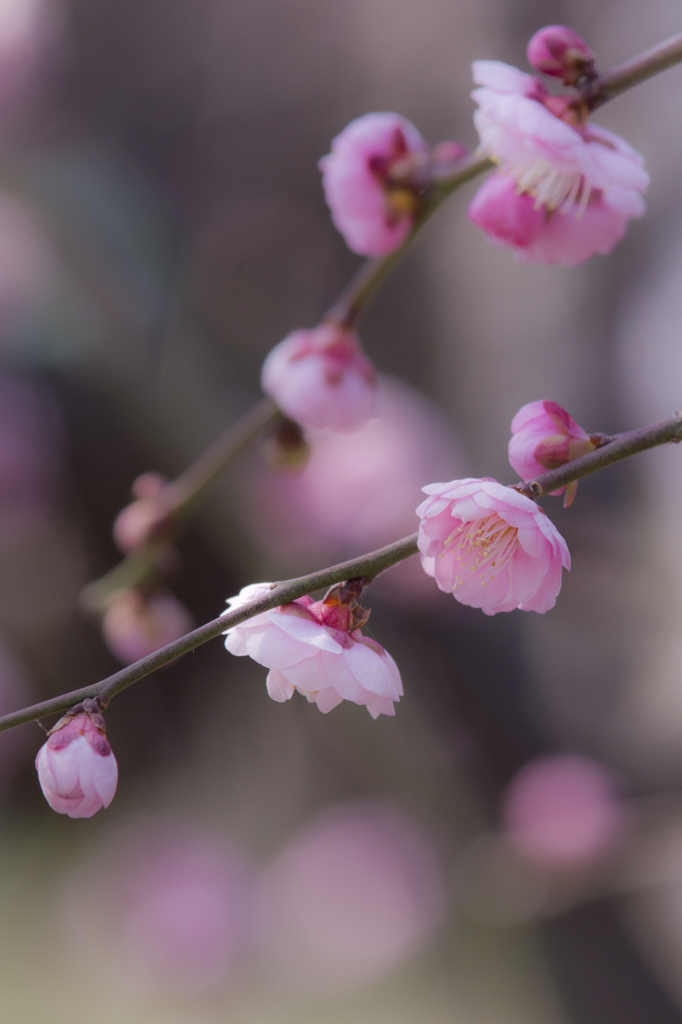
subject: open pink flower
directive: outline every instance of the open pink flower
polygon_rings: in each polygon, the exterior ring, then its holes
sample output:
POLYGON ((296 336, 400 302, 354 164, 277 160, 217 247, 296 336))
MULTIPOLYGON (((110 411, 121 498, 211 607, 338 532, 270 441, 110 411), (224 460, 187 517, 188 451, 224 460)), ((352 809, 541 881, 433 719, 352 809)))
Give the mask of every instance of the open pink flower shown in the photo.
POLYGON ((515 609, 544 613, 553 607, 561 587, 561 566, 570 569, 570 556, 565 542, 549 519, 531 499, 489 478, 468 478, 421 488, 429 496, 416 510, 421 519, 418 537, 424 571, 435 578, 440 589, 452 593, 461 603, 480 608, 488 615, 515 609))
POLYGON ((380 256, 389 253, 405 241, 413 226, 417 202, 416 194, 399 179, 428 159, 428 147, 415 127, 403 117, 394 113, 370 113, 353 121, 333 140, 331 153, 321 159, 319 165, 323 175, 323 186, 334 224, 354 252, 368 256, 380 256))
MULTIPOLYGON (((568 412, 556 403, 545 400, 525 404, 511 422, 512 437, 509 443, 508 452, 509 461, 512 467, 525 482, 531 480, 546 470, 555 468, 595 449, 595 445, 588 434, 573 419, 568 412)), ((572 503, 577 487, 577 480, 570 484, 551 493, 556 495, 566 491, 565 508, 572 503)))
POLYGON ((354 432, 380 412, 380 391, 376 371, 362 349, 359 339, 355 333, 344 330, 335 324, 324 323, 313 329, 293 331, 270 352, 263 365, 261 382, 264 391, 271 396, 286 415, 306 427, 354 432))
POLYGON ((37 755, 36 766, 42 791, 51 807, 59 813, 64 813, 73 819, 90 817, 103 807, 108 807, 115 794, 118 777, 117 763, 105 734, 102 716, 97 713, 84 712, 73 716, 67 715, 57 725, 37 755))
MULTIPOLYGON (((316 603, 308 596, 256 616, 227 630, 226 649, 237 656, 249 655, 258 663, 270 669, 267 679, 268 694, 280 703, 289 699, 297 688, 325 714, 345 699, 366 707, 374 719, 380 714, 394 715, 393 702, 399 700, 403 692, 400 673, 392 657, 375 641, 362 635, 353 608, 328 597, 316 603)), ((249 585, 228 601, 231 609, 269 592, 269 583, 249 585)), ((359 621, 366 622, 366 613, 359 621)))
POLYGON ((549 96, 540 80, 500 62, 478 61, 473 64, 475 82, 481 86, 472 93, 479 106, 474 118, 481 140, 481 148, 500 168, 500 172, 484 183, 470 206, 469 217, 498 244, 511 247, 521 262, 579 264, 595 253, 608 254, 624 234, 629 219, 641 216, 646 211, 642 195, 650 181, 642 157, 617 135, 595 125, 586 125, 569 105, 571 97, 549 96))

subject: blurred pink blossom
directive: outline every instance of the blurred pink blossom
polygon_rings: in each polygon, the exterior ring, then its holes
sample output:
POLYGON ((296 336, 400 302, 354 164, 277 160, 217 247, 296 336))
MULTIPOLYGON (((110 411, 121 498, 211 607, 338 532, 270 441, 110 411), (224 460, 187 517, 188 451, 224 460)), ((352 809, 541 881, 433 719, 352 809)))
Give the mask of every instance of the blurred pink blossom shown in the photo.
POLYGON ((54 729, 36 757, 36 767, 43 794, 53 809, 72 818, 88 818, 112 802, 117 787, 118 773, 117 763, 105 734, 102 716, 85 712, 72 717, 66 716, 54 729))
POLYGON ((329 994, 351 991, 368 984, 395 968, 426 945, 433 935, 443 915, 445 896, 442 875, 432 839, 409 817, 391 804, 369 802, 341 805, 324 812, 294 835, 265 872, 260 883, 259 936, 274 975, 289 989, 329 994))
POLYGON ((202 990, 231 979, 243 958, 250 931, 249 908, 251 879, 243 858, 228 845, 208 836, 170 832, 140 851, 130 876, 123 885, 125 903, 120 935, 121 943, 137 974, 149 985, 185 992, 202 990))
POLYGON ((141 475, 133 482, 132 493, 135 500, 121 510, 114 521, 112 531, 115 542, 121 551, 126 554, 144 547, 152 533, 158 534, 158 525, 168 517, 168 511, 158 499, 168 481, 162 476, 152 471, 141 475))
POLYGON ((561 25, 550 25, 540 29, 530 39, 527 49, 527 59, 533 68, 548 75, 561 78, 566 85, 574 85, 581 77, 594 75, 594 54, 584 40, 571 28, 561 25))
MULTIPOLYGON (((282 560, 283 556, 300 565, 301 558, 340 560, 387 543, 414 530, 414 510, 424 479, 435 479, 464 470, 463 457, 448 426, 431 402, 403 382, 382 378, 382 413, 351 437, 328 431, 309 431, 306 436, 311 450, 308 462, 302 472, 275 472, 259 463, 251 475, 244 500, 246 524, 267 552, 282 560)), ((413 559, 391 569, 386 578, 393 584, 399 577, 411 593, 414 586, 423 596, 434 591, 413 559)))
POLYGON ((77 875, 65 894, 75 953, 81 963, 92 957, 92 968, 99 964, 109 981, 140 991, 176 996, 197 994, 235 981, 252 942, 253 888, 252 870, 242 851, 218 833, 185 820, 147 821, 120 836, 108 835, 106 845, 90 862, 80 866, 77 875))
MULTIPOLYGON (((551 401, 545 400, 525 404, 511 422, 512 437, 509 442, 508 455, 511 466, 524 481, 532 480, 545 470, 555 468, 595 449, 596 445, 591 441, 590 437, 561 406, 551 401)), ((550 493, 556 495, 566 491, 565 508, 572 503, 577 487, 577 481, 550 493)))
POLYGON ((57 39, 60 26, 61 5, 60 0, 2 0, 0 7, 0 114, 10 110, 22 99, 35 83, 47 50, 57 39))
POLYGON ((413 226, 416 201, 414 192, 400 183, 400 177, 428 161, 428 147, 415 127, 402 116, 392 113, 369 113, 353 121, 333 140, 331 153, 320 160, 325 196, 331 210, 333 222, 353 251, 365 256, 382 256, 392 251, 405 241, 413 226))
POLYGON ((509 784, 502 798, 502 817, 504 830, 509 841, 524 858, 543 867, 560 870, 580 868, 610 853, 623 833, 626 822, 625 808, 617 798, 613 782, 608 772, 599 764, 585 757, 566 755, 539 757, 524 767, 509 784))
MULTIPOLYGON (((275 700, 282 702, 291 698, 296 688, 325 714, 345 699, 366 707, 374 719, 380 714, 395 715, 394 703, 403 693, 401 678, 395 661, 377 642, 363 635, 350 607, 330 601, 329 595, 324 601, 314 602, 309 596, 257 615, 226 631, 225 647, 230 653, 240 656, 249 655, 258 663, 270 669, 267 678, 268 693, 275 700)), ((247 586, 227 602, 232 609, 269 592, 270 584, 262 583, 247 586)))
POLYGON ((430 496, 416 509, 421 518, 418 541, 425 573, 434 577, 441 590, 451 592, 460 603, 480 608, 488 615, 515 609, 544 613, 553 607, 561 587, 561 567, 570 568, 570 556, 565 542, 550 520, 531 499, 489 478, 469 479, 427 485, 421 489, 430 496))
POLYGON ((641 156, 620 137, 598 126, 584 124, 570 105, 570 97, 549 96, 539 79, 495 61, 478 61, 473 64, 475 82, 481 86, 472 93, 479 106, 474 118, 481 140, 481 150, 500 166, 500 172, 482 186, 470 206, 469 216, 497 244, 512 247, 519 261, 576 265, 595 253, 608 254, 625 232, 628 219, 641 216, 646 211, 642 195, 650 181, 641 156), (533 197, 533 208, 525 196, 533 197))
POLYGON ((310 330, 301 330, 291 333, 269 353, 262 368, 262 388, 274 399, 285 414, 305 427, 353 433, 379 413, 380 399, 378 380, 374 367, 363 351, 358 336, 333 324, 326 323, 310 330))
POLYGON ((130 664, 163 647, 187 633, 194 627, 190 613, 170 592, 160 590, 148 596, 137 590, 127 590, 115 598, 105 611, 102 622, 102 631, 105 642, 113 654, 125 664, 130 664))

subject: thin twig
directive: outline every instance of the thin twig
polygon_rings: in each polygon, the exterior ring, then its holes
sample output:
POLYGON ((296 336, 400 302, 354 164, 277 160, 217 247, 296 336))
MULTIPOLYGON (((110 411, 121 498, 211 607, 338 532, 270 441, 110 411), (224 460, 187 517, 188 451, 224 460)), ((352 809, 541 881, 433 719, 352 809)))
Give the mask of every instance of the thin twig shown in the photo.
POLYGON ((618 65, 605 74, 587 83, 580 91, 590 111, 596 109, 622 92, 675 65, 682 62, 682 33, 679 33, 633 58, 618 65))

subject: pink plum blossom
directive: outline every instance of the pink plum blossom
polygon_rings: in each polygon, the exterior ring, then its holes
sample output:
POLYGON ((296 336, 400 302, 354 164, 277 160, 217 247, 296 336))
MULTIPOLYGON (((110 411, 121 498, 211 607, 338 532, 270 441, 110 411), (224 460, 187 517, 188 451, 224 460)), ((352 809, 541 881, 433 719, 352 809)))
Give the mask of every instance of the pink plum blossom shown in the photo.
POLYGON ((96 712, 85 711, 76 715, 66 715, 51 732, 48 741, 41 747, 36 758, 36 768, 43 793, 52 808, 73 818, 92 817, 101 807, 108 807, 115 794, 118 777, 117 763, 106 737, 102 716, 96 712))
POLYGON ((529 861, 543 867, 561 870, 581 868, 611 852, 618 839, 622 836, 626 822, 625 808, 617 797, 613 781, 607 771, 599 764, 585 757, 573 755, 555 755, 538 758, 525 766, 513 779, 502 797, 502 816, 505 835, 516 851, 529 861))
POLYGON ((415 127, 403 117, 394 113, 370 113, 353 121, 333 140, 331 153, 321 159, 319 165, 323 175, 323 186, 334 224, 354 252, 368 256, 382 256, 392 251, 404 242, 413 227, 417 201, 415 193, 399 180, 412 169, 426 163, 429 154, 428 147, 415 127))
POLYGON ((561 78, 566 85, 574 85, 582 77, 594 77, 594 54, 584 40, 570 27, 559 25, 550 25, 538 30, 530 39, 527 49, 527 58, 532 67, 548 75, 561 78))
POLYGON ((501 169, 483 185, 470 205, 469 216, 496 244, 511 247, 519 261, 574 266, 596 253, 608 254, 624 234, 629 219, 642 216, 646 208, 642 196, 650 181, 641 156, 620 137, 600 127, 584 123, 568 97, 549 96, 540 80, 500 62, 478 61, 473 64, 475 81, 480 87, 471 94, 480 106, 474 116, 483 150, 501 169))
MULTIPOLYGON (((290 699, 296 688, 325 714, 345 699, 366 707, 374 719, 380 714, 395 715, 393 702, 399 700, 403 692, 400 674, 395 661, 376 641, 362 635, 360 627, 369 616, 358 607, 337 601, 332 592, 323 600, 316 602, 307 596, 253 617, 227 630, 226 649, 236 656, 248 655, 270 670, 266 681, 269 695, 279 703, 290 699)), ((270 591, 270 584, 261 583, 244 587, 237 596, 228 600, 231 610, 270 591)))
POLYGON ((421 489, 430 496, 416 510, 421 519, 418 540, 424 571, 435 578, 440 590, 452 592, 460 603, 480 608, 488 615, 515 609, 544 613, 553 607, 561 587, 561 566, 570 569, 570 556, 565 541, 545 514, 531 499, 489 478, 467 479, 429 485, 421 489))
POLYGON ((114 599, 105 611, 102 622, 102 632, 106 645, 115 656, 125 664, 133 663, 184 635, 192 629, 193 623, 189 612, 169 591, 159 591, 149 595, 133 589, 124 592, 114 599))
POLYGON ((263 390, 275 400, 282 412, 303 426, 352 433, 379 413, 380 399, 378 379, 374 367, 363 351, 358 336, 332 323, 324 323, 311 330, 299 330, 290 334, 271 351, 264 362, 261 379, 263 390))
MULTIPOLYGON (((546 470, 558 467, 595 449, 596 445, 589 436, 560 405, 551 401, 545 400, 525 404, 511 422, 512 437, 508 449, 509 461, 512 467, 525 482, 531 480, 546 470)), ((577 481, 550 493, 557 495, 566 490, 565 508, 571 504, 577 488, 577 481)))

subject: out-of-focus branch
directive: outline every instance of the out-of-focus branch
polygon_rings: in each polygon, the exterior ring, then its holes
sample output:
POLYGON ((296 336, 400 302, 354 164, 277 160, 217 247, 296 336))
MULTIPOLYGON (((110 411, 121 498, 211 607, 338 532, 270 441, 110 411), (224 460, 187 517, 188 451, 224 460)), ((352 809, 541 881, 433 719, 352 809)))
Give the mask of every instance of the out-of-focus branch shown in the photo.
POLYGON ((434 164, 423 169, 409 183, 421 193, 421 208, 411 232, 403 244, 387 256, 369 260, 364 264, 326 315, 324 319, 347 328, 354 326, 363 310, 405 253, 418 233, 447 197, 458 188, 482 173, 493 168, 494 164, 486 157, 474 152, 451 162, 434 164))
POLYGON ((189 515, 204 493, 222 472, 244 452, 261 432, 278 421, 280 414, 272 399, 263 397, 205 451, 193 464, 174 481, 167 484, 153 500, 160 512, 150 539, 141 551, 130 554, 109 572, 83 589, 80 599, 83 607, 91 611, 102 611, 113 596, 126 589, 141 585, 155 574, 159 560, 168 548, 165 541, 156 539, 172 521, 175 525, 184 517, 189 515))
MULTIPOLYGON (((256 615, 326 587, 348 580, 360 578, 369 584, 379 573, 418 552, 416 533, 377 550, 348 561, 295 579, 273 584, 268 593, 224 614, 128 667, 97 683, 0 717, 0 731, 67 710, 86 698, 97 699, 104 708, 111 698, 132 684, 232 627, 256 615)), ((673 417, 650 426, 616 436, 605 445, 557 469, 548 471, 527 484, 514 486, 529 497, 536 498, 634 454, 665 443, 682 440, 682 413, 677 413, 673 417)))
POLYGON ((295 600, 318 589, 328 587, 347 580, 363 577, 369 582, 381 572, 417 552, 416 533, 363 556, 289 581, 273 584, 269 593, 238 608, 227 612, 161 649, 96 684, 62 695, 0 718, 0 731, 65 710, 87 698, 99 699, 103 708, 113 696, 145 676, 238 624, 260 613, 295 600))
POLYGON ((609 71, 584 85, 580 90, 582 97, 590 110, 596 109, 622 92, 675 65, 682 62, 682 33, 679 33, 633 58, 618 65, 609 71))

